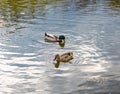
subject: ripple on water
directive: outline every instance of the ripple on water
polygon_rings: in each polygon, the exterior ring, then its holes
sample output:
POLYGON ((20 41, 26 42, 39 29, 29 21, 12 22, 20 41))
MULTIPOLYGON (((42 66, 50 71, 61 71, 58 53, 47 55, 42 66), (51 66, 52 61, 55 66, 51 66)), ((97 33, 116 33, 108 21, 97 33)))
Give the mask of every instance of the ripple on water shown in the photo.
POLYGON ((29 3, 28 0, 19 0, 15 2, 11 2, 14 0, 6 0, 0 4, 0 80, 0 90, 1 94, 50 94, 87 94, 116 94, 119 90, 120 84, 119 77, 119 50, 120 46, 119 33, 120 28, 119 23, 119 10, 118 8, 119 4, 109 0, 105 1, 106 0, 66 0, 62 1, 56 0, 41 0, 31 0, 29 3), (56 44, 50 44, 44 42, 44 32, 49 32, 57 35, 61 34, 65 34, 66 38, 66 45, 64 49, 62 49, 56 44), (74 59, 72 60, 72 64, 65 64, 61 63, 60 67, 56 69, 54 66, 53 61, 55 54, 61 54, 70 51, 74 51, 74 59))

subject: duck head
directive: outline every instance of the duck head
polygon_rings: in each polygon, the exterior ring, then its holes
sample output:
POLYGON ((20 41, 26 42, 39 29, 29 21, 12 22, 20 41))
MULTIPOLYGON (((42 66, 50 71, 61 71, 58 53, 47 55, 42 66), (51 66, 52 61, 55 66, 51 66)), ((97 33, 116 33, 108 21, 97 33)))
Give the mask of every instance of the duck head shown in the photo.
POLYGON ((61 42, 65 41, 65 36, 64 35, 60 35, 59 38, 59 39, 61 42))
POLYGON ((60 40, 59 45, 59 46, 64 47, 65 45, 65 36, 64 35, 60 35, 59 38, 59 42, 60 40))
POLYGON ((56 54, 54 60, 55 61, 58 63, 55 63, 55 68, 58 68, 60 64, 60 55, 58 54, 56 54))

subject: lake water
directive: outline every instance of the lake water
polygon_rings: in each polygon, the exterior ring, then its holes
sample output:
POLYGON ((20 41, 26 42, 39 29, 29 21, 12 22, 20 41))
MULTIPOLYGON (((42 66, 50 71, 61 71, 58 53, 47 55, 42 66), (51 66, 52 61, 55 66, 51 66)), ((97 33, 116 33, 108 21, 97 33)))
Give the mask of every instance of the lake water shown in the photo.
POLYGON ((1 0, 0 3, 0 94, 120 94, 120 0, 1 0), (44 33, 47 32, 58 35, 62 34, 66 36, 66 44, 64 48, 60 48, 59 44, 52 44, 44 42, 44 33), (67 63, 65 64, 61 63, 59 68, 54 67, 53 61, 55 54, 61 54, 68 51, 73 51, 74 55, 74 59, 72 60, 72 64, 67 63))

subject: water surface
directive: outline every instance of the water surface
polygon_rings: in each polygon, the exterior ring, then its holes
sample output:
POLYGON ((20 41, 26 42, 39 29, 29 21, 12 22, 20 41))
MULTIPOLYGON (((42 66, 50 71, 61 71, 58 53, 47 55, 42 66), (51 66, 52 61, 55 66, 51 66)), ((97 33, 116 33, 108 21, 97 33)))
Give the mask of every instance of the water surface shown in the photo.
POLYGON ((119 65, 120 57, 120 42, 119 38, 120 34, 120 2, 117 0, 18 0, 5 0, 0 2, 0 79, 0 93, 3 94, 120 94, 120 76, 119 72, 120 64, 119 65), (57 44, 51 44, 44 42, 44 33, 47 32, 58 35, 63 34, 66 36, 66 44, 65 48, 61 49, 57 44), (61 64, 57 70, 53 65, 54 61, 53 62, 54 57, 57 53, 61 54, 69 51, 74 51, 74 59, 72 60, 72 64, 61 64))

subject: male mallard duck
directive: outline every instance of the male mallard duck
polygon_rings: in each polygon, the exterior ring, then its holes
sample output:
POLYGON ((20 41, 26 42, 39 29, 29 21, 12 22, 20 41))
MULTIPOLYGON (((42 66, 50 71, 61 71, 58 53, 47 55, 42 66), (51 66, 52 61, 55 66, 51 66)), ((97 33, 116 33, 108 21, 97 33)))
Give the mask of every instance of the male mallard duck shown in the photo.
POLYGON ((58 36, 50 34, 45 32, 45 41, 48 42, 54 43, 57 42, 59 43, 59 46, 64 47, 65 45, 65 36, 63 35, 58 36))
POLYGON ((55 67, 58 68, 60 64, 60 62, 66 63, 73 59, 73 52, 68 52, 61 55, 57 54, 56 53, 54 60, 55 61, 58 63, 55 63, 55 67))

